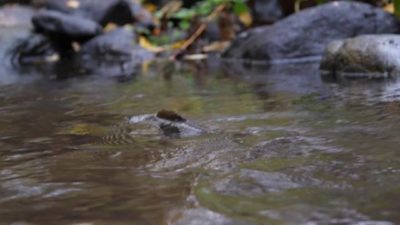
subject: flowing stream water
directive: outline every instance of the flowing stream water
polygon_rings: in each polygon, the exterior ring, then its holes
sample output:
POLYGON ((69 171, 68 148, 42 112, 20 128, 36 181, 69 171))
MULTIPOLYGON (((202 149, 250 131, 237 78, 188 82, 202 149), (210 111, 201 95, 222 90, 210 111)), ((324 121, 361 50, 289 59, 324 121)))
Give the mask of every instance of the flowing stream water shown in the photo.
POLYGON ((159 225, 298 224, 340 224, 377 225, 400 224, 400 137, 400 83, 395 80, 348 80, 328 81, 320 77, 317 64, 266 66, 247 66, 210 60, 209 62, 183 63, 153 63, 130 81, 119 82, 114 79, 97 76, 78 77, 62 80, 55 80, 39 74, 9 75, 4 72, 0 76, 0 224, 25 225, 159 225), (130 117, 156 113, 162 109, 174 110, 207 132, 198 135, 167 137, 157 127, 147 124, 129 123, 130 117))

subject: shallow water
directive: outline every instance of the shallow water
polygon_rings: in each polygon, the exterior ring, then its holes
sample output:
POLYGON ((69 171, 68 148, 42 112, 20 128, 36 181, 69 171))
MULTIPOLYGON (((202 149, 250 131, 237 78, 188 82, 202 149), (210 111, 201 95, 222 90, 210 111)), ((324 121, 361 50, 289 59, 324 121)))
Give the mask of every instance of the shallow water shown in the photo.
POLYGON ((157 62, 128 82, 118 82, 111 78, 95 76, 80 77, 59 81, 43 76, 0 74, 0 224, 100 224, 178 224, 182 225, 201 224, 336 224, 400 224, 400 140, 397 136, 400 130, 400 83, 394 80, 380 81, 322 81, 317 64, 309 64, 249 67, 232 64, 220 64, 213 60, 207 63, 170 64, 157 62), (195 136, 168 138, 156 127, 145 124, 129 124, 129 117, 155 113, 161 109, 173 109, 208 132, 195 136))

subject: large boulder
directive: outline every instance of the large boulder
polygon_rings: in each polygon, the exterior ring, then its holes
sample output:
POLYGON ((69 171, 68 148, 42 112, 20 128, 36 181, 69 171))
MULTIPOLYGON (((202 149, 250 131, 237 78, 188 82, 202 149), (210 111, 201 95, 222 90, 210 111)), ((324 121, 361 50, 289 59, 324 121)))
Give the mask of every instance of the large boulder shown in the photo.
POLYGON ((393 16, 380 9, 364 3, 354 2, 337 1, 304 10, 278 22, 273 25, 256 28, 241 34, 226 51, 223 55, 226 58, 245 59, 269 61, 310 57, 320 57, 324 50, 326 44, 334 40, 352 37, 363 34, 372 34, 395 33, 400 32, 400 22, 393 16))
POLYGON ((69 15, 55 11, 47 10, 42 10, 32 17, 32 22, 37 32, 42 33, 54 38, 65 39, 71 41, 85 41, 92 38, 101 33, 101 27, 95 22, 91 20, 80 17, 69 15))
POLYGON ((87 18, 95 21, 103 26, 109 23, 114 23, 118 25, 123 25, 137 22, 145 26, 152 26, 153 22, 151 14, 145 9, 135 0, 105 0, 101 1, 97 0, 81 0, 78 2, 73 4, 68 0, 37 0, 37 5, 48 9, 87 18))
POLYGON ((379 77, 383 77, 400 75, 400 35, 363 35, 358 37, 342 40, 334 41, 328 45, 322 60, 320 68, 325 73, 344 76, 358 76, 379 77))

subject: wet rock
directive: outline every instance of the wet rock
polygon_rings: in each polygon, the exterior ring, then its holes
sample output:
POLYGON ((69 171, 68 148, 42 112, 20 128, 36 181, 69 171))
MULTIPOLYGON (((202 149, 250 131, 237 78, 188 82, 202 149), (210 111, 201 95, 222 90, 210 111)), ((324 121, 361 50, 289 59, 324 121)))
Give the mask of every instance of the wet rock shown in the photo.
POLYGON ((40 34, 32 34, 25 38, 20 40, 11 51, 11 60, 14 67, 17 67, 25 65, 41 64, 53 62, 57 61, 59 57, 58 52, 55 45, 46 37, 40 34))
POLYGON ((319 59, 323 52, 326 44, 334 40, 352 37, 363 34, 372 34, 395 33, 400 31, 400 24, 396 18, 380 9, 364 3, 354 2, 336 1, 330 3, 304 10, 278 22, 273 25, 256 28, 241 34, 239 36, 223 55, 225 58, 275 61, 300 58, 319 59))
POLYGON ((110 58, 119 57, 117 58, 125 57, 129 57, 132 49, 134 47, 135 35, 133 31, 125 28, 118 28, 118 29, 108 32, 102 35, 96 37, 92 39, 83 45, 81 50, 81 54, 88 55, 95 57, 110 58))
POLYGON ((115 30, 96 37, 92 39, 83 45, 76 60, 81 64, 82 69, 91 74, 101 74, 114 77, 129 78, 136 72, 136 66, 143 62, 143 61, 152 59, 154 55, 141 47, 134 44, 135 40, 135 35, 131 29, 125 28, 119 28, 115 30))
POLYGON ((251 225, 252 223, 242 221, 229 218, 223 215, 204 208, 196 208, 194 209, 190 209, 183 211, 176 221, 172 221, 171 224, 178 225, 251 225))
POLYGON ((344 76, 356 76, 379 77, 395 76, 400 74, 400 35, 364 35, 354 38, 335 41, 329 44, 325 51, 323 59, 321 62, 321 70, 328 74, 344 76))
POLYGON ((53 38, 72 41, 85 41, 98 35, 101 31, 101 27, 94 21, 79 17, 65 14, 55 11, 46 10, 42 10, 35 15, 32 19, 32 22, 37 32, 45 34, 53 38))
POLYGON ((44 7, 48 9, 54 10, 65 13, 79 16, 87 18, 95 21, 103 26, 104 26, 108 23, 114 23, 118 25, 122 25, 129 24, 133 22, 137 22, 146 26, 154 25, 151 14, 146 10, 137 2, 133 0, 109 0, 105 1, 91 0, 80 0, 78 4, 71 4, 69 0, 45 0, 43 1, 39 1, 38 5, 44 7))

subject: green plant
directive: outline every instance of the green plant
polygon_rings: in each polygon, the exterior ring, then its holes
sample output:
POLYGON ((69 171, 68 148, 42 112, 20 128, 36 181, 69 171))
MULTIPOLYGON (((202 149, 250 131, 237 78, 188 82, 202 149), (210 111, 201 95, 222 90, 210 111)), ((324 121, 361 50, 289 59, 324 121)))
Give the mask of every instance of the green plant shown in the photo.
MULTIPOLYGON (((249 11, 248 7, 246 3, 247 0, 204 0, 199 2, 194 6, 190 8, 182 8, 170 15, 170 19, 180 20, 179 27, 182 29, 189 29, 191 20, 198 18, 202 18, 206 17, 212 13, 215 8, 222 5, 226 5, 231 9, 233 13, 238 15, 249 11)), ((160 19, 163 15, 159 13, 155 13, 160 19)))
POLYGON ((400 0, 393 0, 394 8, 394 14, 398 17, 400 17, 400 0))

